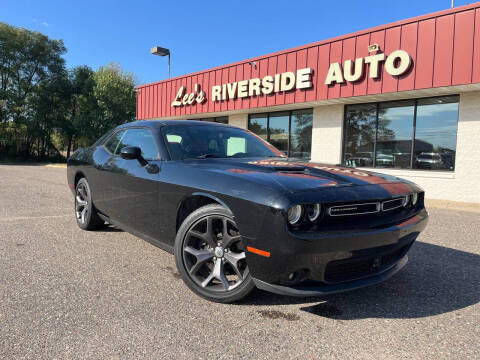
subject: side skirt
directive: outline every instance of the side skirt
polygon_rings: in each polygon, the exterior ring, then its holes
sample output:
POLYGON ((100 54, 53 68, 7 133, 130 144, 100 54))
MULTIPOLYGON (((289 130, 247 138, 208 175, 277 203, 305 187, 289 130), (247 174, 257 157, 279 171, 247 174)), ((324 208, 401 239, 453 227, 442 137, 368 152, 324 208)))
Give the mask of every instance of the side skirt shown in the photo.
POLYGON ((117 221, 113 220, 106 216, 98 212, 99 217, 103 220, 113 225, 118 228, 127 232, 144 240, 161 249, 170 253, 170 254, 174 254, 174 247, 153 238, 147 235, 137 231, 117 221))

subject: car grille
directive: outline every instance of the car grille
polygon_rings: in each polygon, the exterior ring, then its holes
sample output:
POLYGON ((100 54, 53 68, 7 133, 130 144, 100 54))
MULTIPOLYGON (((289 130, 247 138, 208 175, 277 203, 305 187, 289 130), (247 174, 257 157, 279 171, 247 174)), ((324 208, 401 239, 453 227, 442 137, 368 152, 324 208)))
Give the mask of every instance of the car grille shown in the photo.
POLYGON ((382 202, 382 210, 385 211, 393 210, 402 207, 405 203, 405 197, 401 197, 403 198, 398 198, 382 202))
POLYGON ((350 204, 330 207, 328 212, 330 216, 342 216, 353 215, 368 214, 375 213, 380 211, 380 203, 364 203, 362 204, 350 204))
POLYGON ((371 275, 380 271, 384 268, 398 261, 406 254, 412 243, 410 243, 392 251, 379 256, 379 255, 369 257, 357 258, 353 258, 342 260, 337 260, 329 262, 326 267, 324 276, 325 282, 331 283, 335 283, 353 280, 371 275))
POLYGON ((364 203, 352 203, 348 204, 336 205, 328 207, 328 214, 333 217, 342 216, 360 215, 369 214, 379 213, 381 211, 389 211, 400 208, 404 205, 405 201, 405 197, 400 197, 393 199, 383 201, 364 203))

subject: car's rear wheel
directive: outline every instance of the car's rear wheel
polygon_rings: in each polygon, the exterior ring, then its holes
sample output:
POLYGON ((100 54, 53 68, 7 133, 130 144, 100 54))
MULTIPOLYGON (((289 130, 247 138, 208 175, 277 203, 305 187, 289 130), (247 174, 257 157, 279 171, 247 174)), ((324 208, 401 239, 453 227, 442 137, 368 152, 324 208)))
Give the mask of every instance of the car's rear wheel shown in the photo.
POLYGON ((197 294, 211 301, 226 303, 237 301, 248 295, 255 287, 247 266, 245 252, 237 226, 230 212, 220 205, 212 204, 201 207, 189 215, 181 225, 175 241, 175 259, 178 270, 187 286, 197 294))
POLYGON ((84 230, 93 230, 98 228, 102 226, 104 222, 99 216, 92 202, 91 191, 88 182, 85 178, 81 178, 78 182, 76 186, 75 193, 75 214, 77 223, 80 228, 84 230))

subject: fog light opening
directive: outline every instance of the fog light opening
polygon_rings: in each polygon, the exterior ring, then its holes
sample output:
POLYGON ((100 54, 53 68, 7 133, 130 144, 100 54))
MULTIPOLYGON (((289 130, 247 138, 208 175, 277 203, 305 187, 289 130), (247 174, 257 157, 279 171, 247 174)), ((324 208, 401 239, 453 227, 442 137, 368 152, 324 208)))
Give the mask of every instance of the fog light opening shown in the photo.
POLYGON ((284 285, 291 286, 295 285, 305 280, 309 277, 310 271, 307 269, 302 269, 289 273, 286 278, 280 282, 280 283, 284 285))

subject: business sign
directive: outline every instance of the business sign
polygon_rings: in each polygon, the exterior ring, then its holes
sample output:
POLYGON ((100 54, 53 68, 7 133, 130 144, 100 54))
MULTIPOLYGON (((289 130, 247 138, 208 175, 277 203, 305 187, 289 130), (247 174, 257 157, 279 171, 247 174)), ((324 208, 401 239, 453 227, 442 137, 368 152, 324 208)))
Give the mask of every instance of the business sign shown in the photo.
MULTIPOLYGON (((354 60, 347 60, 344 62, 343 71, 340 62, 331 63, 325 80, 325 85, 340 84, 347 81, 352 83, 361 80, 368 64, 369 69, 368 76, 373 79, 380 77, 380 64, 384 62, 386 72, 392 76, 399 76, 407 72, 411 65, 412 60, 409 54, 403 50, 395 50, 387 56, 383 53, 378 53, 364 57, 357 58, 354 60)), ((376 52, 379 46, 369 46, 369 50, 371 47, 376 52)))
MULTIPOLYGON (((273 93, 284 92, 296 89, 305 89, 313 87, 312 79, 313 69, 309 68, 303 68, 293 72, 286 72, 275 74, 274 76, 268 75, 262 78, 256 78, 218 85, 213 85, 211 89, 212 101, 223 101, 232 99, 271 94, 273 93)), ((171 106, 176 107, 198 103, 203 103, 206 99, 206 95, 204 91, 200 90, 200 85, 195 83, 195 91, 191 93, 186 93, 186 88, 183 86, 179 89, 171 106)))
MULTIPOLYGON (((383 62, 387 73, 393 76, 399 76, 405 74, 411 66, 412 60, 409 54, 403 50, 395 50, 387 56, 380 52, 378 44, 371 44, 368 48, 372 55, 344 61, 343 65, 339 62, 331 63, 324 81, 324 85, 331 86, 348 82, 354 83, 362 79, 368 70, 368 77, 374 79, 381 77, 380 67, 383 62)), ((211 86, 211 102, 226 101, 233 99, 264 95, 301 89, 307 89, 313 87, 313 68, 303 68, 293 72, 285 72, 266 76, 262 78, 255 78, 211 86)), ((193 92, 188 93, 185 86, 180 87, 171 106, 178 107, 204 103, 208 99, 205 91, 201 89, 200 84, 195 84, 193 92)))

